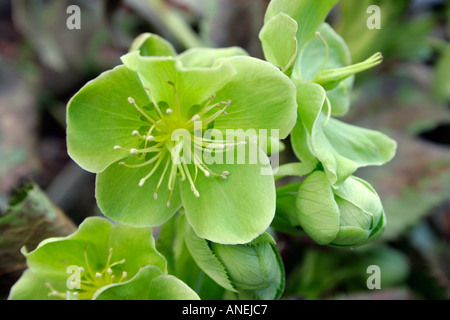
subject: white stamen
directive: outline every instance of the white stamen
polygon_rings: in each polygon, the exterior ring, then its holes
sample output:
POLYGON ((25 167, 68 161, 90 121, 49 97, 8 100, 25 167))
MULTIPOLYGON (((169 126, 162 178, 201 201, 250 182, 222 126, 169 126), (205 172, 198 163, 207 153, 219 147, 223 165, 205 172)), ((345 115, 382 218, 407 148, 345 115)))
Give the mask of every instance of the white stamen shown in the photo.
POLYGON ((113 272, 111 268, 108 268, 107 271, 107 273, 111 275, 113 272))
POLYGON ((154 136, 151 135, 147 137, 146 140, 150 142, 154 141, 155 137, 154 139, 154 136))
POLYGON ((196 121, 200 120, 200 116, 196 114, 196 116, 195 114, 192 118, 192 121, 196 121))
POLYGON ((101 278, 102 277, 101 273, 97 272, 95 275, 96 278, 101 278))
POLYGON ((138 154, 138 150, 133 148, 131 150, 130 148, 130 153, 131 155, 135 155, 138 154))
POLYGON ((166 114, 172 114, 173 112, 173 110, 169 108, 167 109, 166 110, 166 114))
POLYGON ((129 97, 128 98, 128 102, 131 104, 135 104, 135 100, 133 98, 129 97))
POLYGON ((135 129, 132 133, 133 136, 139 136, 140 135, 138 131, 136 130, 135 129))
POLYGON ((79 270, 79 272, 83 273, 85 270, 83 267, 80 267, 79 270))
POLYGON ((125 162, 119 162, 118 165, 125 165, 125 162))
POLYGON ((158 196, 158 195, 155 191, 154 195, 154 199, 157 200, 158 196))
POLYGON ((141 179, 139 183, 139 186, 142 187, 145 183, 146 180, 145 179, 141 179))
POLYGON ((127 276, 127 272, 123 271, 122 276, 122 278, 126 278, 127 276))
POLYGON ((194 190, 194 194, 197 198, 201 196, 200 195, 198 191, 196 190, 194 190))
POLYGON ((204 174, 207 178, 208 177, 210 176, 210 173, 207 171, 205 171, 204 174))
POLYGON ((118 145, 116 145, 115 147, 114 145, 114 150, 118 150, 122 149, 122 147, 118 145))

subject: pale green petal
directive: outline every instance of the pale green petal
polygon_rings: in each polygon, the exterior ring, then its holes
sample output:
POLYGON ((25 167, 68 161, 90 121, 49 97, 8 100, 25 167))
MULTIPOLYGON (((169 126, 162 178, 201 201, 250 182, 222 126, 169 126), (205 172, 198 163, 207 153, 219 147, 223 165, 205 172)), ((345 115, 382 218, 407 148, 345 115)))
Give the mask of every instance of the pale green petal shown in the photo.
POLYGON ((391 160, 395 154, 396 142, 380 132, 351 125, 332 118, 328 120, 323 111, 326 93, 322 87, 316 84, 305 83, 298 86, 299 119, 300 119, 292 133, 291 138, 295 153, 304 161, 311 162, 314 156, 321 162, 331 184, 338 185, 342 183, 360 167, 372 165, 381 165, 391 160))
POLYGON ((64 282, 68 279, 67 267, 74 265, 87 269, 85 253, 90 266, 105 263, 109 252, 108 243, 109 234, 114 225, 104 218, 92 217, 85 220, 79 227, 78 231, 68 237, 62 238, 53 238, 42 241, 35 250, 29 253, 24 252, 28 265, 32 272, 43 279, 64 282))
POLYGON ((340 214, 339 209, 334 199, 334 194, 326 176, 322 171, 315 171, 303 180, 298 191, 297 204, 298 219, 301 226, 308 235, 319 244, 328 244, 334 240, 338 233, 340 228, 340 214))
POLYGON ((178 211, 181 206, 179 188, 175 186, 169 208, 166 203, 169 199, 170 191, 168 188, 168 176, 167 171, 158 193, 156 201, 154 198, 155 189, 164 170, 164 164, 161 164, 153 175, 140 188, 139 183, 152 169, 152 165, 136 168, 129 168, 114 163, 103 172, 97 175, 96 188, 96 197, 98 206, 105 215, 113 220, 130 226, 139 227, 148 227, 159 226, 168 220, 178 211))
POLYGON ((197 235, 214 242, 225 244, 239 244, 251 241, 266 230, 274 217, 275 209, 275 189, 274 180, 268 159, 264 153, 252 143, 245 146, 240 146, 221 155, 228 158, 222 158, 223 164, 211 164, 208 168, 219 174, 224 171, 229 171, 229 176, 225 180, 219 177, 206 177, 202 174, 198 175, 196 186, 200 196, 196 198, 190 188, 190 184, 185 180, 181 185, 181 195, 187 218, 197 235), (250 159, 253 159, 255 164, 251 164, 250 159), (244 154, 242 159, 237 157, 244 154))
POLYGON ((215 121, 214 128, 225 130, 228 129, 239 129, 253 131, 257 132, 261 129, 266 129, 269 136, 271 135, 271 129, 279 130, 279 139, 285 138, 291 131, 296 121, 297 116, 296 91, 295 87, 288 77, 281 72, 278 68, 267 62, 254 58, 242 56, 237 57, 221 59, 217 62, 232 65, 238 73, 216 94, 216 101, 226 101, 231 100, 231 105, 226 109, 227 114, 220 115, 215 121))
MULTIPOLYGON (((309 41, 305 49, 296 61, 292 74, 292 78, 295 83, 303 81, 312 81, 319 71, 348 66, 351 64, 351 55, 346 43, 327 23, 323 23, 318 30, 323 38, 327 43, 329 50, 328 61, 326 55, 326 48, 321 38, 315 37, 309 41)), ((337 87, 331 90, 327 91, 327 96, 330 100, 332 108, 332 115, 342 115, 347 112, 350 104, 350 96, 353 85, 354 75, 346 79, 337 87)))
POLYGON ((141 55, 146 56, 175 56, 176 52, 174 48, 171 43, 166 40, 158 35, 150 33, 144 33, 136 37, 130 47, 129 51, 131 52, 139 49, 141 55))
POLYGON ((62 293, 65 293, 66 287, 66 282, 51 282, 45 279, 41 278, 34 274, 31 270, 28 269, 24 271, 21 277, 12 287, 7 300, 61 300, 64 298, 53 296, 49 296, 50 290, 46 285, 46 283, 50 283, 52 287, 62 293))
POLYGON ((137 52, 131 52, 121 58, 125 65, 134 71, 138 72, 144 86, 150 90, 151 94, 156 102, 165 101, 173 111, 173 116, 178 116, 179 114, 187 120, 188 111, 192 106, 203 103, 221 89, 236 73, 235 69, 228 63, 221 63, 212 68, 185 68, 177 58, 165 57, 143 57, 137 52), (174 86, 178 94, 175 95, 174 86))
POLYGON ((235 56, 248 56, 248 53, 243 49, 239 47, 230 47, 226 48, 195 48, 189 49, 178 55, 177 59, 179 59, 184 67, 212 67, 216 61, 220 58, 225 58, 235 56))
POLYGON ((93 298, 96 300, 198 300, 199 298, 197 294, 184 283, 180 280, 173 276, 163 274, 161 270, 154 266, 145 266, 131 280, 124 282, 107 286, 97 291, 93 298))
POLYGON ((297 54, 297 42, 296 35, 298 28, 297 22, 289 16, 281 12, 272 18, 266 23, 264 25, 259 35, 266 60, 278 67, 284 72, 292 65, 296 58, 297 54))
POLYGON ((151 228, 133 228, 122 224, 118 224, 111 230, 109 238, 108 246, 113 249, 112 261, 119 261, 125 258, 125 262, 121 267, 131 276, 136 274, 142 266, 151 265, 158 267, 162 271, 167 271, 167 263, 165 258, 156 250, 154 236, 151 228))
POLYGON ((298 27, 297 37, 299 48, 299 52, 302 51, 307 42, 312 38, 319 27, 325 20, 331 10, 339 0, 323 0, 319 1, 303 0, 294 1, 292 0, 272 0, 269 4, 264 19, 266 23, 273 17, 279 13, 282 12, 288 15, 297 21, 298 27))
POLYGON ((134 147, 136 143, 136 137, 132 136, 132 131, 149 124, 140 120, 141 115, 128 101, 128 96, 134 98, 138 105, 146 105, 149 100, 136 73, 123 66, 119 66, 110 71, 104 72, 97 78, 87 83, 70 101, 67 108, 67 141, 68 153, 83 169, 93 172, 101 172, 112 163, 126 156, 127 151, 114 150, 115 144, 124 147, 134 147))

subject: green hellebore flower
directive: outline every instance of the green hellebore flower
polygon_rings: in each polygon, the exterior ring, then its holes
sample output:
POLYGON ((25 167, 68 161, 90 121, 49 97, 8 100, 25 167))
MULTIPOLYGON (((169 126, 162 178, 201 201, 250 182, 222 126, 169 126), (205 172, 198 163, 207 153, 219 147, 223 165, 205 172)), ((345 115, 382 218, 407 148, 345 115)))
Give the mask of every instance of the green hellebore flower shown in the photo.
POLYGON ((324 172, 320 171, 315 171, 304 179, 300 185, 297 197, 297 211, 299 224, 309 236, 319 244, 343 247, 352 247, 362 245, 375 240, 380 237, 384 230, 386 222, 385 214, 379 197, 370 184, 359 178, 351 176, 339 188, 332 188, 324 172))
POLYGON ((105 299, 109 300, 122 299, 138 300, 181 299, 199 299, 196 293, 180 280, 167 274, 165 258, 156 250, 151 228, 134 228, 122 225, 114 225, 106 219, 97 217, 89 217, 81 224, 77 232, 65 238, 50 238, 41 242, 36 249, 31 252, 22 251, 27 260, 28 268, 11 290, 9 300, 77 299, 81 300, 92 299, 105 299))
MULTIPOLYGON (((271 170, 267 156, 251 143, 227 137, 229 128, 256 138, 263 129, 270 135, 272 130, 278 130, 279 139, 285 138, 295 125, 297 108, 295 87, 287 77, 270 63, 244 55, 243 51, 235 48, 205 49, 191 49, 178 56, 141 56, 137 50, 122 57, 124 64, 104 73, 84 86, 69 102, 67 112, 68 154, 83 168, 97 174, 96 194, 98 205, 105 215, 118 222, 137 227, 162 225, 183 206, 190 224, 199 236, 220 243, 232 244, 249 242, 265 231, 274 217, 275 205, 275 189, 273 175, 260 175, 263 169, 271 170), (238 162, 237 149, 245 150, 246 161, 238 162), (251 157, 260 159, 254 164, 246 159, 251 157), (175 138, 177 131, 185 134, 175 138), (220 160, 207 162, 208 158, 220 160), (215 132, 211 137, 207 132, 215 132), (205 156, 198 156, 198 151, 205 156)), ((135 46, 152 43, 144 38, 135 46)))
POLYGON ((326 91, 320 86, 313 83, 305 83, 298 86, 298 109, 299 119, 291 135, 291 141, 295 155, 305 163, 313 165, 320 162, 331 185, 340 185, 360 167, 385 164, 394 157, 396 150, 396 142, 380 132, 351 125, 329 117, 322 110, 327 108, 326 91))
POLYGON ((349 49, 345 41, 328 24, 324 22, 331 9, 337 4, 338 0, 324 0, 320 1, 308 0, 271 0, 265 15, 264 25, 260 33, 260 37, 265 57, 270 62, 277 66, 290 77, 295 84, 310 82, 320 84, 327 92, 327 96, 330 101, 330 113, 336 116, 345 114, 349 110, 350 100, 350 95, 354 80, 354 74, 364 71, 381 63, 382 59, 381 53, 376 53, 365 61, 352 65, 351 56, 349 49))
POLYGON ((280 298, 283 292, 285 283, 283 263, 276 248, 276 244, 274 240, 268 233, 264 233, 250 243, 234 245, 225 245, 207 241, 197 236, 183 218, 180 223, 184 223, 185 229, 185 243, 194 260, 203 271, 218 284, 240 299, 252 299, 271 300, 280 298))

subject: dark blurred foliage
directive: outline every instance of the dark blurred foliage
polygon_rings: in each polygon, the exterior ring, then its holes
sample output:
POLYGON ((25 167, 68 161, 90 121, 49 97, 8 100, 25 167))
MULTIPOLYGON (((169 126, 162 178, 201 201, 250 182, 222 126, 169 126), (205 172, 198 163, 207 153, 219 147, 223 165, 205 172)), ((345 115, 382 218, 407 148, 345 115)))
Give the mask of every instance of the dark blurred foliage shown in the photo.
MULTIPOLYGON (((315 245, 309 238, 278 234, 279 246, 285 263, 288 281, 284 297, 292 299, 448 299, 450 295, 450 110, 450 4, 443 0, 412 1, 406 0, 342 0, 329 17, 329 21, 347 42, 356 63, 381 50, 386 60, 377 69, 357 75, 352 108, 345 121, 385 132, 398 141, 398 155, 389 165, 357 171, 357 175, 372 183, 382 198, 388 218, 388 227, 384 236, 374 244, 353 250, 336 249, 315 245), (382 271, 382 290, 367 290, 367 266, 379 265, 382 271), (382 21, 381 30, 369 30, 366 26, 368 6, 373 4, 381 6, 382 21)), ((40 194, 37 198, 48 199, 37 186, 77 225, 87 216, 101 214, 94 203, 95 177, 79 168, 67 155, 65 141, 65 106, 72 95, 91 79, 120 63, 120 56, 126 52, 133 39, 142 32, 157 33, 172 42, 179 52, 191 47, 202 46, 222 47, 236 45, 245 48, 251 55, 262 58, 262 52, 258 38, 268 0, 14 0, 0 1, 0 231, 0 265, 1 295, 5 295, 24 267, 19 261, 10 273, 5 266, 12 262, 3 257, 16 253, 25 242, 20 237, 22 229, 6 242, 5 237, 17 204, 37 199, 27 197, 32 189, 40 194), (73 3, 81 8, 81 30, 68 30, 66 8, 73 3), (17 191, 30 182, 35 182, 34 186, 17 191)), ((34 244, 51 235, 63 235, 71 232, 62 213, 57 213, 54 225, 47 232, 31 233, 34 244)), ((287 140, 287 148, 282 155, 282 160, 295 161, 287 140)), ((41 221, 40 216, 23 225, 31 230, 41 221)), ((39 213, 59 211, 43 200, 50 208, 39 213)), ((24 212, 20 217, 32 211, 19 206, 24 212)))

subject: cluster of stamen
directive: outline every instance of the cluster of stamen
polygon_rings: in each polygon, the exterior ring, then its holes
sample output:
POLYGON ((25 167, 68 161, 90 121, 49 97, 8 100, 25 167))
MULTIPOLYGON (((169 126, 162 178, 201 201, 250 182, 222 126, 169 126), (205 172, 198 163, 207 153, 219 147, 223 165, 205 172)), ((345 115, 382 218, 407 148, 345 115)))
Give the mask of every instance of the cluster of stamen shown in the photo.
POLYGON ((152 177, 159 168, 163 168, 154 192, 154 199, 158 199, 158 192, 167 174, 168 178, 167 186, 170 192, 166 206, 170 206, 177 176, 179 176, 181 181, 188 180, 192 193, 197 197, 201 196, 195 185, 200 170, 206 177, 217 177, 223 179, 227 179, 229 172, 216 173, 209 168, 198 154, 204 151, 219 153, 233 149, 237 145, 246 143, 227 140, 216 140, 204 138, 202 134, 198 135, 196 124, 200 121, 202 133, 213 126, 214 120, 222 114, 227 115, 226 109, 230 106, 231 100, 214 103, 215 95, 211 96, 202 107, 198 105, 192 106, 187 117, 181 114, 181 108, 177 90, 173 82, 168 81, 169 85, 173 87, 175 104, 171 109, 165 101, 157 103, 149 89, 144 87, 151 103, 140 108, 132 97, 128 97, 128 102, 141 114, 140 120, 150 123, 149 128, 143 127, 139 130, 134 130, 130 133, 138 139, 139 147, 128 149, 118 145, 114 146, 114 150, 127 150, 131 156, 135 156, 139 161, 132 164, 122 161, 117 164, 131 168, 138 168, 152 165, 147 175, 141 178, 138 185, 142 188, 148 179, 152 177), (172 133, 178 129, 183 129, 189 132, 190 136, 189 142, 183 140, 178 142, 172 140, 172 133), (189 169, 189 164, 193 164, 193 174, 189 169), (191 144, 186 148, 186 143, 191 144), (189 154, 185 154, 187 149, 189 154))
MULTIPOLYGON (((73 289, 68 288, 68 290, 73 297, 80 300, 86 300, 91 299, 94 294, 99 288, 115 283, 123 282, 128 276, 126 271, 117 270, 117 266, 122 265, 126 262, 125 258, 119 261, 112 262, 113 249, 110 248, 106 264, 103 269, 97 270, 92 266, 90 265, 87 254, 87 249, 84 251, 85 267, 79 267, 78 270, 80 277, 78 280, 74 278, 72 285, 73 289)), ((58 292, 50 283, 46 283, 46 285, 50 290, 48 296, 53 296, 66 299, 66 293, 58 292)))

